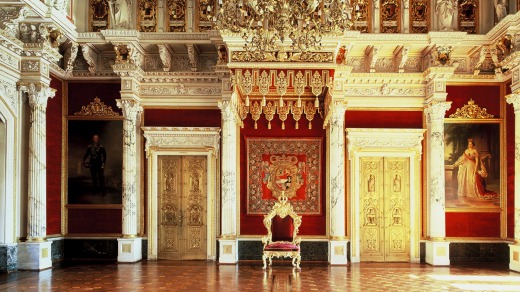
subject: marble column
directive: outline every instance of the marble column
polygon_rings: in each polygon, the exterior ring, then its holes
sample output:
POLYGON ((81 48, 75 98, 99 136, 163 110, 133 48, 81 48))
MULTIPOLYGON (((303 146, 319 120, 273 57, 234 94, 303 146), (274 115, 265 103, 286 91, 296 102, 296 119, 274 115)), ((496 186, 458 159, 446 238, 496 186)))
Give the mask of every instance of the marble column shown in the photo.
POLYGON ((345 210, 345 128, 344 126, 346 105, 341 101, 334 101, 332 105, 332 112, 329 123, 328 130, 328 159, 329 175, 328 180, 329 204, 330 220, 329 261, 331 265, 347 265, 347 240, 345 236, 345 210))
POLYGON ((123 194, 122 197, 123 206, 122 217, 122 228, 123 238, 118 239, 118 262, 135 262, 142 259, 142 238, 137 237, 138 229, 138 210, 137 205, 139 193, 137 187, 137 182, 140 178, 137 167, 136 158, 137 152, 136 135, 137 129, 136 124, 139 113, 142 112, 142 107, 134 100, 123 99, 125 100, 117 100, 117 106, 122 109, 124 119, 123 124, 123 164, 122 187, 123 194))
POLYGON ((222 139, 221 188, 221 235, 219 239, 219 262, 232 264, 237 263, 238 259, 237 240, 237 198, 239 191, 237 183, 238 173, 238 159, 239 155, 238 140, 238 118, 230 101, 221 101, 218 105, 221 110, 222 118, 222 139))
POLYGON ((506 102, 514 107, 515 117, 515 153, 514 176, 514 243, 509 245, 510 249, 510 258, 509 265, 510 269, 520 273, 520 91, 516 91, 512 94, 506 96, 506 102))
POLYGON ((445 238, 446 234, 445 230, 445 186, 444 163, 444 119, 445 113, 451 106, 451 102, 437 101, 433 101, 428 104, 424 111, 427 121, 427 165, 426 169, 427 189, 427 208, 428 224, 427 232, 428 240, 426 243, 426 262, 432 265, 449 265, 449 243, 445 238))
POLYGON ((52 98, 55 94, 55 90, 43 84, 31 83, 20 83, 19 87, 20 91, 28 94, 28 101, 30 109, 29 132, 28 173, 28 192, 27 235, 26 242, 18 244, 18 268, 24 270, 40 270, 52 267, 51 254, 51 243, 46 241, 46 149, 46 110, 48 98, 52 98))

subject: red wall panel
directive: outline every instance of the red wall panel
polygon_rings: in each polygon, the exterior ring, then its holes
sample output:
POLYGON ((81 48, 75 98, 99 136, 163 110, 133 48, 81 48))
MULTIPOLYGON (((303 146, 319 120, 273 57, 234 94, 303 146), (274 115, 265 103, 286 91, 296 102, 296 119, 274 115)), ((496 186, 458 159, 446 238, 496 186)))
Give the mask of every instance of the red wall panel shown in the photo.
POLYGON ((446 88, 447 94, 447 100, 452 102, 451 108, 446 113, 446 117, 456 112, 456 109, 461 107, 466 104, 471 97, 481 108, 486 108, 488 113, 493 114, 496 118, 500 118, 500 105, 499 101, 500 95, 500 85, 475 85, 453 86, 451 85, 446 88))
POLYGON ((56 90, 56 94, 53 98, 48 100, 47 106, 46 123, 47 130, 46 141, 47 150, 46 157, 47 163, 46 167, 47 179, 47 202, 46 206, 47 210, 47 235, 61 234, 61 162, 62 140, 62 81, 56 78, 52 77, 50 86, 56 90))
POLYGON ((468 213, 450 212, 446 214, 446 237, 500 237, 500 213, 468 213))
POLYGON ((102 233, 118 234, 122 234, 122 209, 68 209, 68 216, 69 220, 68 227, 68 232, 72 234, 104 234, 102 233))
POLYGON ((122 113, 116 104, 116 99, 120 99, 120 94, 121 86, 119 82, 115 83, 110 83, 100 82, 96 83, 76 82, 70 82, 68 85, 68 114, 72 115, 76 112, 81 110, 81 106, 88 105, 95 97, 99 97, 106 105, 111 106, 114 111, 122 113))
POLYGON ((345 127, 348 128, 412 128, 419 129, 423 128, 423 111, 353 111, 346 111, 345 120, 345 127))
POLYGON ((301 138, 316 137, 323 138, 321 190, 322 210, 321 215, 307 216, 303 216, 299 234, 302 235, 326 235, 326 203, 325 199, 326 185, 325 179, 326 179, 325 131, 323 128, 323 120, 317 114, 312 123, 312 129, 308 130, 308 121, 303 118, 299 121, 299 129, 295 130, 295 122, 290 116, 285 123, 285 130, 281 130, 281 121, 276 118, 271 122, 272 129, 267 129, 267 121, 263 115, 258 122, 258 129, 254 129, 254 122, 250 116, 244 121, 244 127, 240 133, 240 174, 241 178, 240 189, 240 234, 245 235, 265 235, 267 232, 263 224, 263 215, 247 215, 247 208, 246 204, 247 198, 247 162, 245 141, 245 137, 280 137, 301 138))
POLYGON ((191 127, 220 127, 221 123, 221 113, 219 109, 197 109, 193 110, 177 109, 145 109, 144 112, 145 126, 152 126, 191 127))
MULTIPOLYGON (((507 155, 506 153, 507 173, 507 189, 506 187, 507 195, 507 238, 514 238, 514 196, 515 198, 514 189, 515 185, 514 181, 515 173, 514 167, 515 159, 515 115, 513 106, 507 103, 506 108, 506 147, 507 155)), ((510 83, 506 84, 506 95, 511 93, 510 83)))

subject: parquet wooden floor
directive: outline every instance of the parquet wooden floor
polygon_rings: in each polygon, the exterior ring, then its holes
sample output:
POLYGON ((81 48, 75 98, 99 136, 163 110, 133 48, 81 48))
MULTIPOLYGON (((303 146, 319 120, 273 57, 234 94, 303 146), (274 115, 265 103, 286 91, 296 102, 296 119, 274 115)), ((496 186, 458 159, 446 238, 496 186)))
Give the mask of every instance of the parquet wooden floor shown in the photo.
POLYGON ((311 265, 302 263, 302 270, 298 273, 289 266, 277 265, 264 272, 261 268, 261 263, 233 265, 221 265, 211 262, 144 261, 136 264, 79 265, 38 272, 20 272, 0 275, 0 290, 17 291, 190 291, 363 291, 520 291, 520 274, 508 270, 506 266, 479 264, 471 266, 434 267, 422 264, 374 263, 351 264, 347 267, 336 267, 324 265, 311 265))

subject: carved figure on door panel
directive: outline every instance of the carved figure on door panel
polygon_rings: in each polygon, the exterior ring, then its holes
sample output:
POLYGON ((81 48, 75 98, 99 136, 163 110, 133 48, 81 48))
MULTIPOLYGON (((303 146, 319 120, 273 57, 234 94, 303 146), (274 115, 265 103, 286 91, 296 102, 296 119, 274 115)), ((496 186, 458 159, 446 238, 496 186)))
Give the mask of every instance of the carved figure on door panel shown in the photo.
POLYGON ((199 174, 197 173, 192 173, 191 177, 192 181, 192 191, 195 192, 200 192, 199 174))
POLYGON ((190 224, 193 225, 202 225, 201 213, 202 209, 200 206, 192 206, 191 210, 190 211, 190 224))
POLYGON ((367 210, 366 217, 366 221, 365 225, 376 225, 376 211, 374 207, 368 207, 367 210))
POLYGON ((400 192, 401 190, 401 176, 400 178, 399 174, 395 174, 395 176, 393 180, 393 191, 396 192, 400 192))
POLYGON ((375 176, 373 174, 369 174, 369 178, 367 184, 368 182, 368 192, 375 192, 375 176))
POLYGON ((165 225, 177 225, 176 209, 175 206, 169 205, 165 205, 163 208, 162 224, 165 225))
POLYGON ((402 223, 402 213, 400 208, 399 207, 395 207, 393 211, 393 224, 396 225, 401 225, 402 223))

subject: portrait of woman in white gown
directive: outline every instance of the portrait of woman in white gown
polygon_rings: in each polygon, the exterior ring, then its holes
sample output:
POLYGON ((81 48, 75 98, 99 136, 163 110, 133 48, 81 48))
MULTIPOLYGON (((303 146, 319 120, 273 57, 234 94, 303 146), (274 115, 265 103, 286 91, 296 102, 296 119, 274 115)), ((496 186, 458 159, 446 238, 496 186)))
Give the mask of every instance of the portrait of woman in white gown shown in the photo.
POLYGON ((445 121, 444 146, 444 156, 446 208, 471 208, 501 208, 501 195, 504 191, 502 184, 502 164, 504 160, 501 148, 501 127, 499 123, 489 122, 485 123, 471 122, 465 123, 458 121, 445 121))
POLYGON ((454 166, 459 168, 457 176, 458 189, 457 190, 457 196, 462 197, 467 197, 479 199, 495 199, 498 195, 497 193, 486 189, 485 183, 485 179, 487 176, 487 171, 482 161, 476 148, 473 139, 468 139, 468 143, 467 148, 455 163, 454 166))

